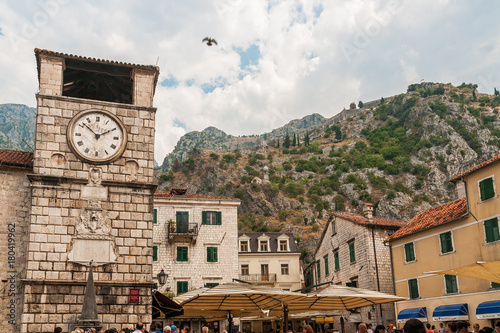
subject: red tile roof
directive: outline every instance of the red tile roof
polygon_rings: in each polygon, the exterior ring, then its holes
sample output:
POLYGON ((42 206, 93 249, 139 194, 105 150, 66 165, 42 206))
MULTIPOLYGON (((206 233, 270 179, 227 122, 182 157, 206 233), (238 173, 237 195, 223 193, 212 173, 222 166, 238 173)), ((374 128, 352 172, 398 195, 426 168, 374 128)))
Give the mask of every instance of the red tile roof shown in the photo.
POLYGON ((11 165, 18 166, 31 167, 33 160, 33 153, 29 152, 22 151, 8 150, 0 149, 0 165, 11 165))
POLYGON ((217 196, 213 196, 197 194, 190 194, 178 195, 170 193, 164 192, 159 192, 154 194, 154 197, 172 198, 176 198, 183 199, 183 198, 188 199, 199 199, 220 200, 239 200, 239 199, 227 197, 217 196))
MULTIPOLYGON (((333 215, 358 224, 369 225, 371 225, 371 223, 367 222, 365 217, 361 215, 355 215, 346 213, 338 212, 337 212, 333 214, 333 215)), ((375 225, 393 227, 398 227, 396 228, 402 227, 406 225, 406 222, 379 218, 374 217, 373 220, 375 225)))
POLYGON ((455 220, 468 214, 466 200, 467 199, 463 198, 445 204, 428 209, 419 213, 413 218, 402 228, 397 231, 386 240, 391 241, 397 239, 446 223, 455 220))
POLYGON ((497 161, 498 160, 500 160, 500 155, 498 155, 484 162, 479 164, 464 172, 450 179, 450 182, 455 182, 459 180, 459 178, 460 178, 473 172, 484 167, 497 161))

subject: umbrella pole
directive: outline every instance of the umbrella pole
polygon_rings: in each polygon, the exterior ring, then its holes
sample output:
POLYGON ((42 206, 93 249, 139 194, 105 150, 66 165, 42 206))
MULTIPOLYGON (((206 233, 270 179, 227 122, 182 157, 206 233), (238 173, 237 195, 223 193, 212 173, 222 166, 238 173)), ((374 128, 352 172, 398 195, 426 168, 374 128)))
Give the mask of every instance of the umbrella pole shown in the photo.
POLYGON ((232 316, 230 311, 228 311, 228 333, 232 333, 232 316))
POLYGON ((287 333, 288 331, 288 306, 285 304, 283 304, 283 326, 282 333, 287 333))

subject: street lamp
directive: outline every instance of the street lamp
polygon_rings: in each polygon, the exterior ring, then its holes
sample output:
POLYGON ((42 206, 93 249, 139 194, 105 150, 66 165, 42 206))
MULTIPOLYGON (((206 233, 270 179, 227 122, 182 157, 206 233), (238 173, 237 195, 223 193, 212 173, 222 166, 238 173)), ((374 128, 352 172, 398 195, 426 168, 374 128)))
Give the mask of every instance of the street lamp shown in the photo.
POLYGON ((161 286, 163 286, 166 282, 166 280, 168 276, 164 271, 163 268, 159 274, 158 272, 157 278, 160 285, 161 286))

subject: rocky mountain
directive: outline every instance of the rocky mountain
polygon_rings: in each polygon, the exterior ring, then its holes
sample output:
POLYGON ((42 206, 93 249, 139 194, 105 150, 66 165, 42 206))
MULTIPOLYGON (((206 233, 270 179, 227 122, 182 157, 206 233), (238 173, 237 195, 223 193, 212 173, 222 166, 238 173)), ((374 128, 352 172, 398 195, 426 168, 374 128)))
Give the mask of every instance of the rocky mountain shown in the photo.
MULTIPOLYGON (((361 214, 363 205, 369 202, 375 206, 375 216, 407 221, 424 209, 456 199, 455 185, 447 181, 453 176, 499 153, 500 141, 500 96, 479 93, 475 84, 463 84, 457 87, 447 84, 423 83, 409 86, 406 93, 372 102, 360 109, 354 105, 335 117, 306 123, 308 140, 303 131, 299 136, 300 146, 281 139, 279 147, 274 137, 283 137, 283 131, 271 132, 280 134, 241 138, 255 143, 245 145, 215 128, 207 129, 206 133, 187 134, 177 145, 183 156, 170 164, 164 163, 165 172, 159 174, 160 191, 171 187, 187 187, 189 192, 240 198, 242 203, 239 209, 239 230, 244 231, 293 231, 304 253, 313 251, 322 229, 332 211, 343 211, 361 214), (219 142, 215 144, 199 142, 204 139, 219 142)), ((301 121, 292 121, 297 131, 301 121)))
POLYGON ((289 123, 271 132, 260 135, 244 136, 232 136, 214 127, 209 127, 200 132, 196 131, 190 132, 180 138, 173 151, 164 158, 161 170, 168 171, 176 159, 180 162, 185 161, 189 152, 195 149, 230 150, 260 146, 284 137, 288 132, 292 136, 294 132, 298 135, 315 128, 324 123, 326 119, 319 114, 312 114, 299 119, 290 121, 289 123))
POLYGON ((27 151, 31 151, 34 146, 35 120, 36 116, 36 109, 20 104, 0 104, 0 148, 7 149, 27 151))

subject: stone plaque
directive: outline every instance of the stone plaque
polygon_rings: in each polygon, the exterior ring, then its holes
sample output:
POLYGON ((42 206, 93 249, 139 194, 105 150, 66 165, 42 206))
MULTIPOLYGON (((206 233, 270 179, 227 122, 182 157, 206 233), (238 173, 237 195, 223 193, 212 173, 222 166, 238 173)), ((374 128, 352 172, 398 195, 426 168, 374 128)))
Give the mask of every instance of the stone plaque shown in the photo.
POLYGON ((116 256, 113 250, 113 244, 112 240, 102 239, 79 239, 77 238, 73 240, 73 247, 68 257, 69 261, 83 263, 87 263, 94 259, 94 265, 101 265, 115 262, 116 256))

